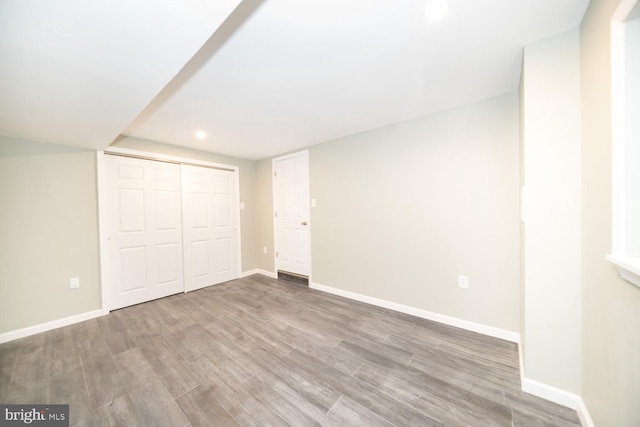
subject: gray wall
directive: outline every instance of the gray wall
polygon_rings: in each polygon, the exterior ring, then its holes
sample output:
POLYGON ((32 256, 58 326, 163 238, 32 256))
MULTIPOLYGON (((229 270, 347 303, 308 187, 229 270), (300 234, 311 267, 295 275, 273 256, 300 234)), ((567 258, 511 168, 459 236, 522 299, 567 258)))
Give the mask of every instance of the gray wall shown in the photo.
POLYGON ((101 308, 97 216, 96 170, 95 151, 32 142, 0 136, 0 198, 2 205, 0 212, 0 334, 30 326, 96 310, 101 308), (69 290, 69 277, 80 277, 80 289, 69 290))
MULTIPOLYGON (((519 215, 519 156, 518 97, 516 92, 481 102, 310 147, 310 197, 317 199, 317 207, 311 208, 312 280, 317 283, 519 333, 520 324, 519 215), (458 274, 469 275, 469 290, 458 289, 458 274)), ((260 231, 261 245, 272 244, 271 210, 261 210, 260 231)), ((271 174, 263 173, 258 186, 262 201, 271 198, 271 174)), ((259 264, 266 269, 273 266, 272 256, 259 264)), ((270 160, 260 162, 259 170, 270 170, 270 160)))
POLYGON ((275 272, 274 260, 273 208, 272 177, 272 159, 264 159, 257 162, 256 171, 256 203, 259 208, 256 219, 257 229, 259 258, 258 267, 263 270, 269 272, 275 272), (264 253, 264 248, 266 248, 267 254, 264 253))
POLYGON ((620 0, 592 0, 581 26, 582 169, 582 307, 583 313, 582 394, 595 424, 601 426, 640 426, 640 296, 640 289, 620 279, 613 265, 604 259, 611 249, 611 144, 612 138, 611 115, 611 77, 610 20, 620 0))

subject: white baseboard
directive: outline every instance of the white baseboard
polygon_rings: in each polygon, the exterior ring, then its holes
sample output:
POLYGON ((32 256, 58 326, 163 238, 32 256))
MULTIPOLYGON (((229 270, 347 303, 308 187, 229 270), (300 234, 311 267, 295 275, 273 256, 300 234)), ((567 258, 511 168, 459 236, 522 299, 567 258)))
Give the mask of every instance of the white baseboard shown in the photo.
POLYGON ((576 410, 580 421, 583 427, 596 427, 581 396, 525 377, 523 375, 521 379, 522 386, 522 390, 527 393, 575 410, 576 410))
POLYGON ((344 297, 377 306, 412 315, 418 317, 486 335, 516 343, 520 343, 520 334, 518 333, 473 322, 444 315, 405 305, 400 304, 368 296, 315 283, 310 283, 310 288, 344 297))
POLYGON ((261 274, 268 277, 276 279, 278 278, 277 273, 261 269, 257 269, 256 273, 261 274))
POLYGON ((581 397, 578 403, 578 407, 576 408, 582 427, 595 427, 595 424, 592 419, 584 401, 581 397))
POLYGON ((423 318, 467 330, 498 338, 519 344, 518 349, 520 361, 520 370, 522 389, 525 392, 572 409, 576 410, 583 427, 595 427, 584 402, 580 396, 525 377, 522 350, 520 343, 520 334, 510 331, 497 328, 420 309, 348 291, 315 283, 310 283, 310 288, 366 303, 423 318))
POLYGON ((239 278, 242 278, 250 276, 255 274, 259 274, 264 275, 271 278, 277 279, 277 274, 266 270, 260 269, 253 269, 241 273, 239 278))
POLYGON ((596 427, 589 413, 585 403, 581 396, 557 388, 525 377, 524 368, 524 361, 521 343, 518 347, 521 384, 522 391, 575 410, 576 410, 582 427, 596 427))
POLYGON ((64 318, 44 323, 0 334, 0 344, 51 330, 99 317, 105 314, 102 309, 96 310, 64 318))
POLYGON ((260 269, 253 269, 243 272, 241 272, 239 277, 242 278, 243 278, 256 274, 258 274, 259 270, 260 269))
MULTIPOLYGON (((310 288, 366 303, 404 313, 471 331, 517 343, 520 361, 520 370, 522 389, 525 392, 572 409, 576 410, 583 427, 596 427, 582 398, 578 395, 566 391, 525 377, 522 350, 520 343, 520 335, 517 333, 452 317, 352 292, 315 283, 310 283, 310 288)), ((99 317, 108 314, 108 310, 99 309, 88 312, 0 334, 0 344, 99 317)), ((260 274, 276 279, 278 274, 260 269, 254 269, 240 273, 240 277, 246 277, 256 274, 260 274)))
POLYGON ((522 385, 522 390, 525 392, 544 399, 572 409, 577 410, 580 399, 581 400, 580 396, 556 387, 551 386, 541 382, 524 377, 521 378, 522 385))

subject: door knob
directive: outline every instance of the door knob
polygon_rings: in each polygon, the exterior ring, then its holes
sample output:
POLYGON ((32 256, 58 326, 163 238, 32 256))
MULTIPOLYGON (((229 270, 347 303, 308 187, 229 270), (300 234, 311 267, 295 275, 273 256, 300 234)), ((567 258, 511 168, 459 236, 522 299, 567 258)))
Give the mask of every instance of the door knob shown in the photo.
POLYGON ((306 226, 307 224, 306 220, 305 222, 304 220, 301 224, 301 225, 306 226))

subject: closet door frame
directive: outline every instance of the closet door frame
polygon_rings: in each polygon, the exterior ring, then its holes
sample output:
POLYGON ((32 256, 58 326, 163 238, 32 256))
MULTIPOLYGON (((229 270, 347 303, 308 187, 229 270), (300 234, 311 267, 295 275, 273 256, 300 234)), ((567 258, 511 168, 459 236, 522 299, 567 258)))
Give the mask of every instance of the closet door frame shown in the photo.
POLYGON ((241 278, 242 264, 241 247, 240 194, 239 166, 210 162, 176 156, 155 153, 116 147, 109 147, 103 151, 97 151, 96 156, 98 204, 98 223, 99 229, 101 294, 102 298, 101 309, 103 314, 108 314, 111 310, 108 292, 110 281, 107 256, 108 211, 107 206, 107 184, 104 156, 108 154, 173 163, 207 167, 217 169, 232 171, 235 178, 235 191, 236 207, 234 211, 236 222, 237 255, 236 276, 241 278))

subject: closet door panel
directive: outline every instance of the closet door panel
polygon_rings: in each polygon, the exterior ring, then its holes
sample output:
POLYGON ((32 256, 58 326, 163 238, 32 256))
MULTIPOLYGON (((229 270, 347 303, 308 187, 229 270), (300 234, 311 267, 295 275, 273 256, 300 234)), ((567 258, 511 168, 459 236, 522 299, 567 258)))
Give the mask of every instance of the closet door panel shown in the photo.
POLYGON ((237 203, 235 193, 235 172, 194 166, 182 165, 183 223, 185 274, 185 282, 187 291, 198 289, 237 278, 239 262, 237 254, 238 243, 236 217, 237 203))
POLYGON ((117 156, 105 155, 107 177, 107 269, 108 305, 111 310, 175 294, 184 291, 182 256, 182 232, 180 166, 175 164, 117 156))

